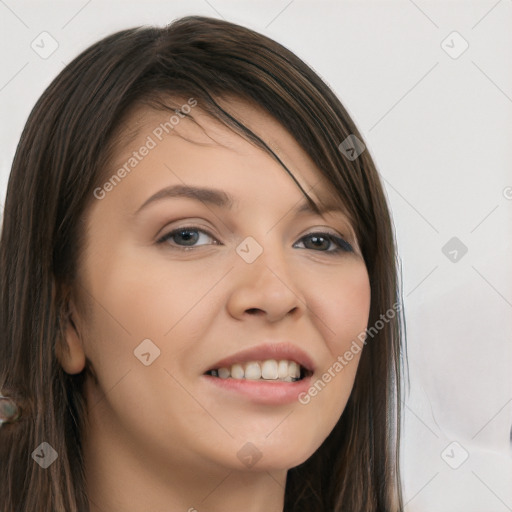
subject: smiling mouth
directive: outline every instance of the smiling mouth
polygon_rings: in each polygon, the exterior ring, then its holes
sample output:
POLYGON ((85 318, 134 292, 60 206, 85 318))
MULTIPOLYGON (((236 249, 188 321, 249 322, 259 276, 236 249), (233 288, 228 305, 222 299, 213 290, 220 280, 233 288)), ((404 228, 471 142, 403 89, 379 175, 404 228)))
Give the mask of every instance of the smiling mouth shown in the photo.
POLYGON ((204 374, 223 379, 247 380, 258 381, 283 382, 296 382, 312 374, 312 372, 293 360, 279 360, 271 359, 262 361, 252 361, 241 363, 236 363, 226 367, 215 368, 208 371, 204 374))

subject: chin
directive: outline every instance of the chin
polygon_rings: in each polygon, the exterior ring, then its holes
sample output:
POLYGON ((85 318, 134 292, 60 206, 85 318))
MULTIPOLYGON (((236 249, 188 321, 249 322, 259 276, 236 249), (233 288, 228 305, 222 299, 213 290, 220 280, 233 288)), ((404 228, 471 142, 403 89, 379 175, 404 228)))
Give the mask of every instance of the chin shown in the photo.
POLYGON ((286 471, 301 464, 311 457, 322 443, 313 443, 302 440, 291 441, 289 438, 282 443, 268 443, 259 449, 259 453, 255 452, 256 457, 260 457, 253 465, 246 468, 250 471, 286 471))

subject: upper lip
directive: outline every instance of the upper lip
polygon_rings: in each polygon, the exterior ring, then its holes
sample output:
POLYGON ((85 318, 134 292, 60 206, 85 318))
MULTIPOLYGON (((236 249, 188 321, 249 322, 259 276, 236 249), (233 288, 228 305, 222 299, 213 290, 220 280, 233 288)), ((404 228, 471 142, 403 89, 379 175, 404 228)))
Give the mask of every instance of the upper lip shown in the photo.
POLYGON ((245 349, 235 353, 217 362, 208 368, 208 371, 225 367, 229 367, 236 363, 241 363, 253 361, 261 361, 273 359, 276 360, 288 360, 295 361, 308 371, 313 372, 315 367, 311 357, 304 351, 290 342, 282 342, 278 343, 266 343, 250 348, 245 349))

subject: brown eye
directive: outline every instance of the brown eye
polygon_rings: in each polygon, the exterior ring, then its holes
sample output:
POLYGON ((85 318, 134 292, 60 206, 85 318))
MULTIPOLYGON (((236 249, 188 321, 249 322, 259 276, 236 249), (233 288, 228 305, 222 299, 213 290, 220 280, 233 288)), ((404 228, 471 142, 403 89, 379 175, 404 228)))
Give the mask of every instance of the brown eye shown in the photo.
POLYGON ((312 249, 330 253, 349 252, 354 252, 353 247, 346 241, 340 237, 337 236, 330 233, 314 232, 302 237, 300 241, 308 241, 303 243, 306 249, 312 249), (334 249, 328 249, 333 246, 334 246, 334 249))

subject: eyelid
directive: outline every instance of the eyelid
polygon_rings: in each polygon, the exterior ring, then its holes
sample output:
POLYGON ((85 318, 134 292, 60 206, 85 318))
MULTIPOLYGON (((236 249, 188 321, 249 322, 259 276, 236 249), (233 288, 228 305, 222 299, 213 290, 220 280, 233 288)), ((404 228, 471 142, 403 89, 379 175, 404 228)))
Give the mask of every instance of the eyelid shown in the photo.
POLYGON ((194 229, 203 231, 207 234, 213 238, 217 238, 217 236, 213 234, 213 229, 210 227, 202 224, 203 220, 198 218, 185 217, 183 218, 178 218, 166 223, 163 228, 159 230, 155 240, 158 240, 166 236, 170 233, 182 229, 194 229))
POLYGON ((306 236, 313 233, 323 233, 331 235, 342 239, 354 247, 354 243, 357 244, 357 239, 350 229, 348 232, 348 235, 332 227, 326 226, 316 226, 312 228, 309 228, 305 233, 301 234, 299 238, 306 236), (350 238, 353 241, 349 241, 350 238))
POLYGON ((334 228, 326 226, 314 226, 316 227, 308 228, 304 233, 299 236, 300 237, 307 235, 311 233, 323 232, 327 234, 332 234, 332 235, 345 238, 345 236, 334 228))
MULTIPOLYGON (((216 236, 212 234, 210 230, 204 227, 198 225, 190 224, 185 225, 176 227, 168 230, 164 230, 163 234, 157 237, 156 242, 158 244, 162 244, 166 242, 168 237, 172 234, 177 232, 181 230, 186 230, 202 232, 217 242, 212 245, 224 245, 216 236)), ((181 248, 186 249, 186 246, 182 246, 181 248)), ((193 246, 189 246, 192 248, 193 246)))

